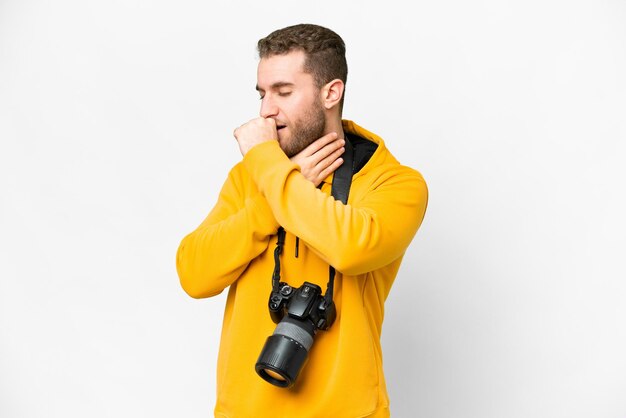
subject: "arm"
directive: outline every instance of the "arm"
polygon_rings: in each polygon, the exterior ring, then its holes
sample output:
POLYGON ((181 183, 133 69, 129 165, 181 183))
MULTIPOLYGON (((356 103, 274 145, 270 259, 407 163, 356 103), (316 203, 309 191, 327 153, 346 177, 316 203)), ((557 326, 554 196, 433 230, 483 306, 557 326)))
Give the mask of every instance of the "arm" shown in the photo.
POLYGON ((193 298, 202 298, 217 295, 238 278, 252 260, 266 249, 271 235, 276 233, 278 225, 265 199, 249 180, 247 183, 243 177, 248 175, 242 165, 237 165, 230 173, 220 193, 217 204, 198 228, 183 239, 177 251, 177 269, 182 287, 193 298))
POLYGON ((354 184, 349 205, 345 205, 319 190, 298 171, 298 167, 284 155, 275 141, 269 141, 252 147, 244 157, 243 163, 267 201, 277 221, 287 229, 301 238, 328 263, 344 274, 354 275, 374 270, 384 266, 401 256, 405 251, 422 221, 426 207, 427 197, 426 185, 420 174, 406 167, 391 165, 388 170, 383 170, 368 184, 366 193, 355 193, 354 184))
MULTIPOLYGON (((202 224, 181 242, 177 256, 177 268, 182 287, 192 297, 201 298, 216 295, 239 278, 250 262, 267 248, 270 236, 276 233, 278 225, 265 198, 258 189, 243 166, 239 164, 231 172, 220 194, 217 204, 202 224)), ((302 166, 302 172, 309 181, 317 185, 341 163, 340 155, 343 151, 343 141, 336 141, 336 134, 330 134, 320 139, 292 158, 295 163, 302 166)), ((257 119, 236 131, 244 131, 254 124, 268 125, 269 131, 264 134, 268 137, 275 136, 275 126, 272 121, 257 119)), ((251 145, 240 143, 240 148, 247 150, 251 145)))

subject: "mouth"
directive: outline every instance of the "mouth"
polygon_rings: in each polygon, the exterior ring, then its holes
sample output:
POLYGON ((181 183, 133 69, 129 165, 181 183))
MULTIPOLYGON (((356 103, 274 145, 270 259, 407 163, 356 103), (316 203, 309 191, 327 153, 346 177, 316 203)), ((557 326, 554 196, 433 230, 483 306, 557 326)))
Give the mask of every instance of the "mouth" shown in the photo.
POLYGON ((278 130, 276 131, 279 131, 286 127, 286 125, 277 125, 276 129, 278 130))

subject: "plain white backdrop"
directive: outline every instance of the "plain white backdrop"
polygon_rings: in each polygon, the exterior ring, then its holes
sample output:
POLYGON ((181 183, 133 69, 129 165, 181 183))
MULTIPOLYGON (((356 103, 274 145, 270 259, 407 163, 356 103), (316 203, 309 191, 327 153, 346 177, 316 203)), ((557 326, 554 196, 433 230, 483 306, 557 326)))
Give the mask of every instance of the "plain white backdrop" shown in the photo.
POLYGON ((387 304, 383 335, 384 361, 393 418, 626 418, 626 197, 626 2, 617 0, 443 1, 260 2, 112 0, 0 0, 0 417, 211 417, 215 399, 215 367, 225 296, 195 301, 181 291, 175 269, 175 253, 181 238, 199 224, 212 207, 229 168, 240 159, 231 131, 258 114, 255 41, 277 28, 305 21, 335 29, 346 40, 349 70, 344 116, 381 135, 400 161, 421 171, 430 186, 430 202, 425 220, 408 252, 387 304))

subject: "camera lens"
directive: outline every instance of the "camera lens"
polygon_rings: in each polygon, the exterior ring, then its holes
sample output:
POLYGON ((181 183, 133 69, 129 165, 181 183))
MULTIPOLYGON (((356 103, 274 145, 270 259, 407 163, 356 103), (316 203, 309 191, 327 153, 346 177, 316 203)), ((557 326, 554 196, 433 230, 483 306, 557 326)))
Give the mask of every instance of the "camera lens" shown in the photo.
POLYGON ((315 325, 309 320, 299 320, 286 315, 277 326, 273 334, 267 339, 256 364, 255 369, 262 378, 270 383, 280 387, 288 387, 292 386, 306 360, 309 350, 313 343, 313 338, 315 331, 315 325))

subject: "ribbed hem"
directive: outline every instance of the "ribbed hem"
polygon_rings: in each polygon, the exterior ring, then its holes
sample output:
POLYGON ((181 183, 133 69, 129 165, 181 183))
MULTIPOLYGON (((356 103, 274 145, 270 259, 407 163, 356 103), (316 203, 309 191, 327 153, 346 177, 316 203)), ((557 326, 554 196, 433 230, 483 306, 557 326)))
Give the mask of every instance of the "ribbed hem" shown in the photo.
MULTIPOLYGON (((390 418, 390 414, 389 407, 385 406, 386 407, 377 408, 374 412, 367 415, 355 417, 332 417, 335 418, 390 418)), ((223 412, 219 411, 215 411, 214 416, 216 418, 236 418, 230 416, 223 412)), ((254 417, 235 417, 238 418, 256 418, 254 417)), ((319 417, 322 418, 327 418, 325 417, 319 417)))
POLYGON ((357 418, 389 418, 390 416, 390 411, 388 406, 387 406, 376 409, 373 413, 357 418))

